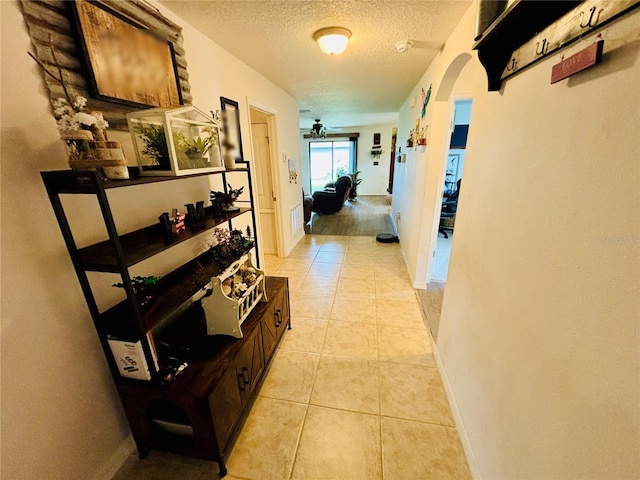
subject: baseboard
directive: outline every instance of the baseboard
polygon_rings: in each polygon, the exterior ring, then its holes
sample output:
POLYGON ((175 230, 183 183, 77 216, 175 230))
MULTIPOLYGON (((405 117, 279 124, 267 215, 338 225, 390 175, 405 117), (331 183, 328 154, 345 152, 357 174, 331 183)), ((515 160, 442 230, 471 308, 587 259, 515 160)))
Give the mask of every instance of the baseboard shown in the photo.
POLYGON ((135 450, 136 446, 132 434, 128 434, 130 435, 124 440, 120 446, 107 462, 103 465, 93 477, 93 480, 111 480, 117 472, 127 460, 135 450))
POLYGON ((425 282, 414 282, 413 284, 413 288, 416 289, 420 289, 425 290, 427 287, 427 283, 425 282))
POLYGON ((291 244, 290 244, 288 249, 285 250, 283 257, 287 257, 304 237, 306 234, 303 227, 303 229, 299 230, 297 234, 293 237, 291 244))
POLYGON ((470 441, 466 431, 464 423, 461 416, 445 369, 436 344, 432 341, 432 346, 433 352, 436 362, 452 412, 455 425, 461 441, 473 480, 483 480, 476 461, 470 441))

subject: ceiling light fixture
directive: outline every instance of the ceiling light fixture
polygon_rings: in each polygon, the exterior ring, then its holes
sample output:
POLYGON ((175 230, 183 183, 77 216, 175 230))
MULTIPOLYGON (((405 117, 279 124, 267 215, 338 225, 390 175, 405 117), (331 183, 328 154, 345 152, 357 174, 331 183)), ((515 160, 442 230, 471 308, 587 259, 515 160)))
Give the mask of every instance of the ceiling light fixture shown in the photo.
POLYGON ((352 33, 347 28, 338 27, 328 27, 316 31, 313 35, 314 40, 318 43, 319 48, 325 53, 331 55, 336 55, 342 53, 346 48, 352 33))
POLYGON ((326 130, 320 122, 320 119, 315 119, 316 124, 315 122, 312 127, 309 133, 310 137, 313 138, 325 138, 326 136, 326 130))

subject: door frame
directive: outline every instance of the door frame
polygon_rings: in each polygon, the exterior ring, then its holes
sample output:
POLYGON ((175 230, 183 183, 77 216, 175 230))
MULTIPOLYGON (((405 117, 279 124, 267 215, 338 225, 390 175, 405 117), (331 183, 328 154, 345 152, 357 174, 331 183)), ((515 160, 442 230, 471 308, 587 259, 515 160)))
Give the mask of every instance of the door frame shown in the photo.
MULTIPOLYGON (((254 148, 252 135, 251 110, 257 110, 267 116, 267 130, 269 138, 269 149, 271 164, 271 178, 276 200, 274 201, 275 213, 276 248, 278 257, 284 256, 284 242, 282 202, 281 199, 282 195, 279 171, 280 173, 277 129, 277 111, 252 99, 247 96, 247 116, 249 128, 249 139, 251 150, 251 158, 253 163, 252 176, 253 185, 257 185, 256 181, 257 169, 259 166, 255 163, 254 152, 254 148)), ((256 213, 258 228, 260 237, 262 237, 262 227, 259 213, 260 205, 256 213)), ((261 265, 264 265, 264 258, 261 258, 261 265)), ((261 249, 261 255, 265 255, 261 249)))
MULTIPOLYGON (((455 106, 458 101, 470 100, 473 106, 474 98, 473 93, 466 93, 463 92, 449 95, 448 116, 448 127, 446 131, 446 139, 444 152, 439 173, 439 180, 437 188, 437 198, 442 198, 450 148, 451 137, 453 130, 455 119, 455 106)), ((425 284, 429 284, 431 280, 431 275, 435 257, 439 233, 440 217, 442 206, 442 202, 436 202, 432 230, 431 252, 428 257, 428 263, 426 271, 426 275, 425 284)))

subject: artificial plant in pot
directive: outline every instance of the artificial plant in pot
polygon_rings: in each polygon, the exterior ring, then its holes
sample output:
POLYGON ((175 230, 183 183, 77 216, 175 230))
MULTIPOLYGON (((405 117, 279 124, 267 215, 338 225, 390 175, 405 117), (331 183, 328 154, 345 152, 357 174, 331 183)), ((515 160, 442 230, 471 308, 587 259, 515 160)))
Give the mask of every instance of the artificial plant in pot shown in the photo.
POLYGON ((217 134, 211 127, 204 127, 197 135, 193 136, 186 134, 186 135, 179 132, 174 132, 174 140, 176 135, 178 136, 178 141, 174 141, 179 152, 184 152, 190 163, 186 165, 181 165, 181 168, 203 168, 211 165, 208 155, 210 151, 217 160, 214 158, 214 163, 218 164, 220 155, 217 134))
MULTIPOLYGON (((234 262, 238 260, 245 254, 249 252, 254 247, 254 242, 248 238, 243 236, 242 232, 238 230, 234 230, 230 231, 224 228, 215 228, 213 236, 214 244, 209 244, 209 251, 214 262, 219 265, 221 271, 226 269, 234 262)), ((249 228, 247 233, 250 234, 249 228)))
MULTIPOLYGON (((161 278, 160 276, 134 276, 131 280, 131 282, 136 299, 139 308, 143 309, 147 307, 155 300, 156 292, 156 286, 161 278)), ((124 283, 115 283, 112 287, 124 288, 124 283)))
POLYGON ((357 196, 357 189, 358 185, 362 182, 362 179, 357 176, 362 172, 360 171, 355 171, 354 173, 350 174, 350 175, 352 179, 352 183, 349 195, 349 199, 351 200, 355 200, 357 196))
MULTIPOLYGON (((135 126, 135 131, 144 144, 144 148, 142 149, 142 153, 147 156, 153 158, 162 169, 171 169, 171 163, 165 130, 163 125, 156 125, 149 123, 141 123, 135 126)), ((175 140, 180 140, 176 138, 175 140)))

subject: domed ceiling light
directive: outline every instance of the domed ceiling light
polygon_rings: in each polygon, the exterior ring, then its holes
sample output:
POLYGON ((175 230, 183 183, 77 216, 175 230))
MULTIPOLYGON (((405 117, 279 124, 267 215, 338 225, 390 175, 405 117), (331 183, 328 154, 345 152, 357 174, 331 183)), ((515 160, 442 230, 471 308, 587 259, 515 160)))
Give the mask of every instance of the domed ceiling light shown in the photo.
POLYGON ((318 45, 323 52, 330 55, 336 55, 342 53, 346 48, 352 33, 347 28, 338 27, 328 27, 316 31, 313 35, 314 40, 318 43, 318 45))

